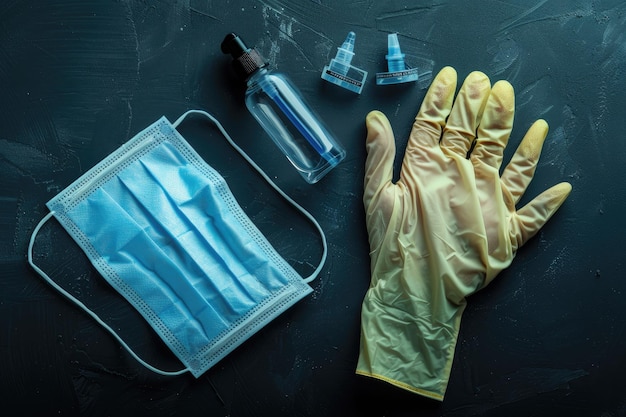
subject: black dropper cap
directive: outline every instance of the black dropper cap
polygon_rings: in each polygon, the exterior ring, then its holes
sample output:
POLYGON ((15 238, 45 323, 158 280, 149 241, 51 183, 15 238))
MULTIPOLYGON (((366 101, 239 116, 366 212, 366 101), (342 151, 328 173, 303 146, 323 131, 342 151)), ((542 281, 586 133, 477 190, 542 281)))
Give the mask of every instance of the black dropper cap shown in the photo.
POLYGON ((268 64, 258 52, 252 48, 248 48, 242 39, 236 33, 231 33, 226 36, 221 44, 221 51, 225 54, 230 54, 233 58, 232 64, 234 69, 238 76, 245 80, 258 70, 267 66, 268 64))

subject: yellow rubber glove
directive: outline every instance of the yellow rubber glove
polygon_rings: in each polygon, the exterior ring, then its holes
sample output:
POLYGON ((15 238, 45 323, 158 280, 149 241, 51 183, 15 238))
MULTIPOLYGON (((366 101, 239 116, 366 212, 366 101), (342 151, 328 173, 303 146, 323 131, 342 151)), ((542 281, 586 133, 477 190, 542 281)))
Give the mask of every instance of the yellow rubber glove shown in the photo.
POLYGON ((492 86, 486 74, 474 72, 467 77, 454 101, 458 75, 453 68, 445 67, 433 80, 414 123, 406 149, 399 180, 392 184, 395 149, 394 136, 388 119, 378 111, 371 112, 365 119, 368 131, 364 197, 371 261, 371 283, 362 305, 361 345, 357 373, 383 380, 402 388, 434 399, 443 400, 449 378, 462 313, 466 305, 466 297, 487 285, 500 271, 509 266, 519 247, 535 234, 561 205, 570 193, 571 185, 563 182, 547 190, 517 211, 515 206, 531 181, 549 126, 541 119, 531 126, 509 164, 499 175, 503 152, 512 128, 514 113, 514 91, 509 83, 501 80, 492 86))

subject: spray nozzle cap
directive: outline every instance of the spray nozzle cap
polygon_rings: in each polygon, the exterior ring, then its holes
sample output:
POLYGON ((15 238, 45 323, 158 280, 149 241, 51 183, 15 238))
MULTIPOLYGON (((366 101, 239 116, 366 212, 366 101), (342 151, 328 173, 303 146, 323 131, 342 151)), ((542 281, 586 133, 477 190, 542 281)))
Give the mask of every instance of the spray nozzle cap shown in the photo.
POLYGON ((354 92, 360 94, 363 88, 365 80, 367 76, 367 72, 351 65, 351 62, 355 54, 353 51, 354 49, 356 34, 352 31, 350 31, 341 46, 337 48, 336 56, 331 61, 329 65, 325 66, 320 77, 327 81, 354 92))
POLYGON ((418 73, 417 68, 407 68, 404 60, 405 54, 402 53, 399 45, 398 34, 388 34, 388 54, 385 56, 388 64, 388 72, 381 72, 376 74, 376 81, 377 85, 397 84, 415 81, 418 79, 418 73))
POLYGON ((403 60, 405 56, 401 51, 397 34, 388 34, 388 53, 386 56, 386 60, 403 60))
POLYGON ((229 33, 224 39, 221 44, 221 51, 225 54, 230 54, 233 58, 232 64, 235 71, 241 78, 246 79, 253 73, 262 68, 267 66, 268 64, 258 52, 253 48, 249 48, 241 38, 235 33, 229 33))
POLYGON ((348 34, 341 47, 339 48, 341 52, 350 54, 352 56, 354 55, 353 50, 354 50, 355 40, 356 35, 354 32, 350 31, 348 34))

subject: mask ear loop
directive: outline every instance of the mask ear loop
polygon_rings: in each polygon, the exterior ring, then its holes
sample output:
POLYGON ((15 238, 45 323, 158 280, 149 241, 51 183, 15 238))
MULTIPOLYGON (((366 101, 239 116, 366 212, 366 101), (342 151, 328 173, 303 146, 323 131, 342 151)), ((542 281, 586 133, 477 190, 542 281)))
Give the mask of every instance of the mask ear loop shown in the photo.
POLYGON ((236 144, 218 120, 206 111, 198 110, 189 110, 180 116, 172 125, 175 129, 189 114, 196 114, 201 115, 209 119, 219 130, 233 148, 259 173, 272 188, 276 191, 288 202, 308 219, 315 227, 319 233, 322 241, 323 251, 319 265, 311 275, 303 279, 307 284, 313 281, 320 273, 326 261, 328 251, 326 237, 324 232, 318 221, 305 209, 290 197, 277 185, 269 177, 245 152, 245 151, 236 144))
POLYGON ((55 212, 51 211, 37 224, 31 236, 28 247, 28 261, 32 268, 47 282, 55 289, 64 296, 84 311, 113 336, 120 344, 135 360, 148 369, 158 374, 165 376, 174 376, 189 372, 188 368, 177 371, 166 371, 158 369, 146 362, 137 355, 116 332, 115 330, 102 320, 99 316, 83 303, 56 283, 38 266, 33 262, 33 249, 36 237, 43 225, 54 216, 55 212))

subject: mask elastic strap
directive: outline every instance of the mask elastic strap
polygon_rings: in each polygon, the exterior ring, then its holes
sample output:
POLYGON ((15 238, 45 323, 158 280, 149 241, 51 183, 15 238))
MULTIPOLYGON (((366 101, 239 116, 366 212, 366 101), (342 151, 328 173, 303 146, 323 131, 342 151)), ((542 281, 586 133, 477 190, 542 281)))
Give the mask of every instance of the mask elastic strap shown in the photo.
POLYGON ((304 279, 304 282, 309 283, 317 277, 321 271, 326 261, 328 251, 326 238, 323 229, 315 218, 305 209, 285 193, 279 186, 275 184, 265 172, 236 144, 217 119, 206 111, 198 110, 190 110, 181 115, 172 125, 176 128, 189 114, 199 114, 209 119, 219 130, 233 148, 260 174, 271 187, 275 190, 288 202, 308 219, 315 227, 319 233, 322 241, 323 251, 319 265, 311 275, 304 279))
POLYGON ((165 371, 154 367, 143 360, 132 350, 118 334, 93 311, 78 299, 64 289, 55 282, 39 267, 33 262, 33 248, 36 237, 42 227, 56 213, 52 211, 41 220, 35 228, 31 236, 28 248, 28 261, 32 268, 55 289, 64 296, 80 308, 95 320, 99 324, 112 335, 129 354, 142 365, 155 373, 166 376, 173 376, 180 375, 189 371, 188 367, 178 371, 165 371))

